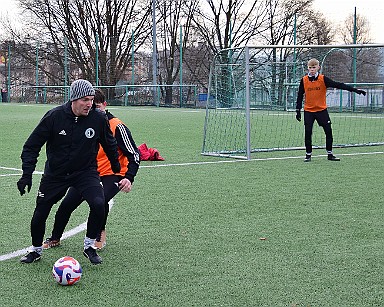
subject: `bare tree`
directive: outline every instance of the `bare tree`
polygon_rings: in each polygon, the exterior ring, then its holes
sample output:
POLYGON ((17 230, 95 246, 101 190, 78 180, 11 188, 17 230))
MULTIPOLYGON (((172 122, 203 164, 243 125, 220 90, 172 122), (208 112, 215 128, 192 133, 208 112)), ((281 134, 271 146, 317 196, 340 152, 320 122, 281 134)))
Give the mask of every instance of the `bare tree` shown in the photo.
POLYGON ((236 54, 231 51, 219 52, 219 51, 246 45, 255 40, 262 30, 261 25, 264 23, 266 15, 266 8, 259 4, 261 0, 256 0, 249 2, 242 0, 238 1, 232 0, 227 1, 223 0, 218 1, 206 0, 194 16, 194 24, 197 30, 201 42, 207 46, 206 50, 210 50, 209 53, 212 57, 205 60, 209 63, 213 60, 213 55, 218 54, 220 57, 219 62, 224 64, 220 73, 219 79, 222 84, 222 91, 218 94, 224 106, 231 106, 233 102, 233 86, 227 83, 232 81, 231 77, 232 71, 229 63, 235 60, 236 54))
MULTIPOLYGON (((303 18, 297 18, 297 44, 306 45, 304 44, 319 45, 329 45, 334 41, 336 32, 333 28, 332 23, 321 13, 316 11, 310 10, 306 10, 303 18)), ((297 14, 301 15, 301 12, 297 14)))
MULTIPOLYGON (((313 10, 312 6, 313 0, 264 0, 263 4, 267 9, 267 18, 263 26, 267 31, 260 31, 261 43, 268 45, 284 45, 327 44, 331 42, 332 38, 332 34, 330 24, 320 13, 313 10)), ((276 105, 285 105, 282 88, 286 77, 286 67, 284 64, 290 58, 291 63, 295 61, 301 50, 297 49, 272 48, 270 56, 271 70, 269 83, 266 89, 270 97, 272 103, 276 105)))
POLYGON ((360 14, 356 14, 356 21, 354 14, 350 14, 344 21, 344 27, 341 29, 340 34, 343 41, 346 44, 356 43, 361 44, 366 44, 371 42, 370 33, 370 27, 368 19, 360 14))
POLYGON ((167 86, 161 88, 162 94, 165 98, 165 104, 172 104, 173 89, 170 85, 174 84, 176 80, 180 75, 180 70, 189 41, 192 18, 199 4, 199 1, 191 0, 163 0, 156 3, 159 14, 158 26, 161 39, 156 42, 161 46, 157 49, 160 55, 159 70, 159 83, 167 85, 167 86))
POLYGON ((185 67, 184 72, 183 81, 188 84, 196 84, 201 92, 207 92, 208 88, 208 78, 210 70, 210 61, 213 57, 212 49, 209 49, 207 44, 198 39, 198 36, 195 35, 193 40, 185 51, 183 58, 183 66, 185 67))
MULTIPOLYGON (((92 81, 96 81, 96 54, 98 58, 98 64, 99 80, 101 85, 115 85, 130 64, 130 56, 133 45, 131 32, 135 33, 135 50, 144 44, 146 39, 151 33, 151 28, 148 19, 151 14, 150 5, 134 0, 23 0, 19 0, 19 5, 23 10, 27 23, 24 33, 12 32, 12 37, 19 42, 25 41, 25 32, 31 40, 35 41, 34 45, 40 44, 46 55, 50 60, 55 62, 60 66, 62 71, 68 70, 74 79, 77 74, 92 81), (71 67, 79 68, 76 70, 67 68, 68 62, 71 67)), ((57 77, 56 82, 63 82, 62 75, 57 77)))
MULTIPOLYGON (((380 71, 381 67, 377 63, 376 59, 382 57, 378 49, 368 49, 358 48, 351 50, 345 50, 344 52, 336 53, 331 59, 339 71, 344 71, 343 76, 340 76, 347 82, 377 82, 380 78, 380 71), (349 67, 351 68, 345 71, 345 67, 349 67)), ((341 29, 340 36, 345 44, 366 44, 371 43, 369 22, 367 18, 359 14, 351 14, 344 20, 344 28, 341 29)))
POLYGON ((249 2, 242 0, 239 1, 231 0, 226 1, 222 0, 218 1, 206 0, 206 6, 200 7, 197 13, 194 17, 194 22, 198 30, 202 40, 207 44, 214 54, 223 49, 242 46, 246 45, 253 40, 264 30, 261 26, 264 22, 266 17, 266 8, 260 4, 262 0, 256 0, 249 2))

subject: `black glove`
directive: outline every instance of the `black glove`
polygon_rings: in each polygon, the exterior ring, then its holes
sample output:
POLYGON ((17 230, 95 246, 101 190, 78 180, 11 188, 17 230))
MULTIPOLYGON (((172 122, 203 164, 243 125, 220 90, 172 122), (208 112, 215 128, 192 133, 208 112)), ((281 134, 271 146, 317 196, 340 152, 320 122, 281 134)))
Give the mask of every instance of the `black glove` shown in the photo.
POLYGON ((296 120, 300 122, 301 120, 301 114, 300 110, 296 110, 296 120))
POLYGON ((121 168, 120 164, 118 161, 117 164, 113 164, 113 165, 111 164, 112 171, 116 174, 120 172, 121 168))
POLYGON ((360 95, 361 94, 363 94, 365 96, 366 95, 366 91, 362 90, 358 90, 357 88, 356 93, 360 95))
POLYGON ((19 191, 21 196, 24 194, 25 194, 25 188, 28 187, 27 190, 29 192, 30 192, 32 185, 32 175, 23 174, 21 178, 19 179, 17 183, 17 187, 19 191))

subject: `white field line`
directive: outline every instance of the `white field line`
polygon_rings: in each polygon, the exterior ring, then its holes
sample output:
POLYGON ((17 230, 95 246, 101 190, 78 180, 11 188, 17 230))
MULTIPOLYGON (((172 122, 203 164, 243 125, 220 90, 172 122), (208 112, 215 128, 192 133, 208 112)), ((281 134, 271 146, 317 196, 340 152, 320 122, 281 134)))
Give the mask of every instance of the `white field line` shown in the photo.
MULTIPOLYGON (((257 158, 249 160, 226 160, 212 161, 198 162, 167 164, 145 165, 140 166, 140 168, 150 168, 169 167, 180 166, 203 165, 211 164, 230 163, 244 162, 259 161, 282 160, 297 159, 303 159, 303 156, 289 156, 287 157, 265 158, 257 158)), ((85 222, 70 230, 63 233, 61 240, 71 237, 85 230, 87 222, 85 222)), ((24 254, 28 251, 29 247, 18 250, 8 253, 9 254, 0 255, 0 261, 3 261, 18 257, 24 254)), ((338 154, 338 156, 348 156, 369 155, 384 154, 384 151, 375 151, 377 152, 358 153, 342 154, 338 154)), ((0 169, 9 170, 13 170, 21 172, 23 171, 21 169, 5 167, 0 166, 0 169)), ((10 176, 21 175, 21 173, 17 174, 0 175, 1 176, 10 176)), ((315 157, 323 157, 327 155, 316 155, 315 157)), ((42 174, 42 172, 35 171, 34 174, 42 174)), ((112 208, 113 204, 112 202, 109 207, 112 208)))
MULTIPOLYGON (((87 222, 85 222, 68 231, 64 232, 61 240, 68 238, 77 234, 85 230, 86 228, 87 222)), ((27 253, 29 249, 29 247, 27 247, 7 254, 1 255, 0 256, 0 261, 3 261, 8 260, 13 258, 18 257, 27 253)))

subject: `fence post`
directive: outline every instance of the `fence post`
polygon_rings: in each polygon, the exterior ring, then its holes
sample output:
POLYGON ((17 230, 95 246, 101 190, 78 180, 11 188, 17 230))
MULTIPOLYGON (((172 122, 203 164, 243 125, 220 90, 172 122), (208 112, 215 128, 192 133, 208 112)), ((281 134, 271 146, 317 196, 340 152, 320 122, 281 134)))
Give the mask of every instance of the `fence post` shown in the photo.
POLYGON ((131 53, 132 69, 132 74, 131 78, 132 82, 131 82, 133 86, 135 83, 135 79, 134 75, 135 71, 134 62, 134 30, 132 30, 132 40, 131 38, 132 42, 131 41, 132 49, 131 53))
POLYGON ((9 43, 8 48, 8 73, 7 90, 7 101, 10 102, 11 88, 11 46, 9 43))
POLYGON ((128 104, 128 90, 127 86, 123 87, 125 88, 124 101, 124 105, 127 106, 128 104))
POLYGON ((65 85, 64 92, 64 103, 68 101, 69 100, 68 85, 68 42, 66 36, 64 39, 64 87, 65 85))
POLYGON ((183 47, 182 30, 182 25, 180 25, 180 42, 179 47, 180 45, 180 52, 179 50, 180 56, 180 108, 181 108, 183 104, 182 105, 183 84, 183 68, 182 70, 183 55, 182 51, 183 47))
POLYGON ((39 56, 39 42, 37 42, 36 47, 36 56, 35 73, 35 83, 36 87, 35 94, 35 103, 38 104, 38 100, 39 90, 38 85, 39 87, 39 70, 38 66, 39 56))
POLYGON ((245 48, 245 63, 246 83, 246 103, 245 107, 246 115, 246 149, 247 159, 250 160, 251 158, 251 142, 250 133, 251 135, 250 128, 250 79, 249 58, 249 48, 247 45, 245 48))

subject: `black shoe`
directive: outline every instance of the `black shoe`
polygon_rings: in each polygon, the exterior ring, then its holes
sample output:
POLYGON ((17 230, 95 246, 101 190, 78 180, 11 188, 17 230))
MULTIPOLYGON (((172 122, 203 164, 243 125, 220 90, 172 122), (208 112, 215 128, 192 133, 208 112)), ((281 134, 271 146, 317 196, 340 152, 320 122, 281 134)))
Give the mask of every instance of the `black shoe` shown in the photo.
POLYGON ((85 257, 87 257, 90 261, 93 264, 97 265, 102 263, 102 258, 97 254, 95 249, 91 247, 90 247, 86 249, 85 249, 83 253, 85 257))
POLYGON ((340 158, 335 157, 333 154, 329 154, 328 156, 328 160, 333 161, 340 161, 340 158))
POLYGON ((41 254, 38 253, 34 251, 30 251, 20 259, 20 262, 25 263, 31 263, 37 261, 39 261, 41 258, 41 254))
POLYGON ((311 155, 306 155, 305 160, 304 158, 304 162, 310 162, 311 160, 311 155))

